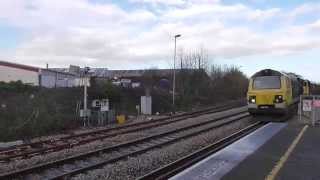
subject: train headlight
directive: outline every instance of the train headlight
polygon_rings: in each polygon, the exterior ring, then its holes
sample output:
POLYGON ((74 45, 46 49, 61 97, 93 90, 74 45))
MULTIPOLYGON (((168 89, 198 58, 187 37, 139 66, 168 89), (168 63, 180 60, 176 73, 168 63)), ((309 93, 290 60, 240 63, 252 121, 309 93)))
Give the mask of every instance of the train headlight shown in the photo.
POLYGON ((256 103, 256 96, 250 96, 249 99, 249 103, 256 103))
POLYGON ((283 96, 281 95, 276 95, 275 98, 274 102, 277 103, 281 103, 285 100, 283 100, 283 96))

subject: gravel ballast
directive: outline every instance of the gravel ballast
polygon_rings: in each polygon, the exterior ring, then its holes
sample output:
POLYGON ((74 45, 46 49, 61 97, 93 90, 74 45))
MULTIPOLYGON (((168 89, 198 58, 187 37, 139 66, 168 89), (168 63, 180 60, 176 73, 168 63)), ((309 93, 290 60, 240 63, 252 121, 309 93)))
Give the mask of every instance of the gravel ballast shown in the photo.
POLYGON ((131 157, 126 160, 118 162, 114 164, 107 165, 102 168, 91 171, 85 174, 79 174, 71 179, 77 180, 92 179, 113 179, 117 180, 130 179, 134 179, 150 172, 153 170, 165 165, 176 160, 193 152, 214 142, 235 132, 245 127, 252 121, 248 118, 248 119, 237 122, 224 127, 201 134, 178 142, 164 147, 160 149, 156 149, 135 157, 131 157))
POLYGON ((12 161, 8 163, 0 163, 0 173, 10 171, 27 167, 45 162, 52 161, 64 158, 69 156, 88 151, 93 150, 104 147, 108 147, 117 144, 132 140, 143 137, 149 136, 154 134, 176 129, 212 119, 233 112, 238 112, 244 108, 237 108, 227 111, 218 113, 203 115, 198 117, 190 118, 185 120, 170 124, 137 132, 121 135, 114 137, 102 140, 96 141, 69 149, 64 150, 43 155, 32 157, 28 159, 18 160, 12 161))

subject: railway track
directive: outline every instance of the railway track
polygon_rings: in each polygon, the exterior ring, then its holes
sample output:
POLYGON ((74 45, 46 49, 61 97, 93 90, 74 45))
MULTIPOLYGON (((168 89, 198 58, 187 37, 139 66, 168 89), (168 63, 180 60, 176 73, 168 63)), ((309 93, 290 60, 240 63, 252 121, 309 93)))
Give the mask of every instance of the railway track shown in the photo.
POLYGON ((196 135, 234 123, 250 116, 247 112, 243 113, 237 113, 231 114, 218 118, 211 119, 203 122, 179 128, 165 132, 134 140, 126 142, 109 147, 107 147, 76 155, 62 159, 14 171, 0 174, 0 179, 22 178, 24 179, 28 178, 32 179, 33 175, 39 176, 43 179, 59 179, 66 178, 98 168, 108 164, 116 163, 129 157, 139 155, 151 150, 165 146, 196 135))
POLYGON ((234 101, 236 102, 229 103, 222 105, 197 111, 182 114, 150 121, 139 122, 111 128, 107 128, 94 131, 90 132, 81 133, 67 136, 56 139, 43 140, 25 144, 14 146, 4 150, 0 150, 0 162, 7 162, 14 159, 22 159, 29 158, 35 156, 59 151, 81 145, 98 140, 109 138, 124 134, 131 133, 156 127, 173 123, 187 119, 207 114, 215 113, 227 110, 232 108, 239 107, 243 103, 240 101, 234 101))
POLYGON ((191 154, 181 158, 163 167, 157 169, 141 177, 137 178, 137 180, 165 180, 188 168, 189 167, 200 161, 222 149, 234 142, 264 125, 268 123, 265 122, 257 122, 239 131, 232 134, 231 135, 205 147, 191 154))

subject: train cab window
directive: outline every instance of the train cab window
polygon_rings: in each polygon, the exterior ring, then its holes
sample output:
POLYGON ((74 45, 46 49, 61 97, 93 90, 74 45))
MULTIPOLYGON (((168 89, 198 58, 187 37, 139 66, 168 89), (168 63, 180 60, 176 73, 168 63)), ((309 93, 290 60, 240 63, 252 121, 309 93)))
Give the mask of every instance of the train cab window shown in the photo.
POLYGON ((253 89, 279 89, 281 88, 281 84, 280 77, 278 76, 261 76, 259 77, 255 77, 253 81, 253 89))

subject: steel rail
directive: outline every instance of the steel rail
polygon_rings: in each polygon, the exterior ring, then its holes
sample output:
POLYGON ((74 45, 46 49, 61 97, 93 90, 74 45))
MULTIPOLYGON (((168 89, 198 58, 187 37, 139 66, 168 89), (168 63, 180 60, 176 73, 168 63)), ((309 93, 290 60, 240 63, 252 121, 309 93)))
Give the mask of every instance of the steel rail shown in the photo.
POLYGON ((63 141, 71 140, 78 137, 82 137, 95 135, 100 134, 99 136, 86 138, 87 139, 81 139, 71 143, 70 142, 66 142, 56 145, 49 147, 43 147, 44 144, 52 144, 54 141, 50 140, 35 142, 24 146, 37 146, 41 145, 40 148, 36 148, 32 150, 27 150, 22 147, 17 147, 12 151, 16 151, 20 152, 5 156, 0 157, 0 161, 9 161, 12 159, 21 157, 22 158, 32 157, 33 156, 57 151, 78 146, 90 142, 107 138, 113 137, 118 135, 130 133, 143 130, 168 124, 173 123, 184 120, 188 118, 199 116, 206 114, 221 112, 235 106, 226 105, 224 106, 219 106, 206 109, 199 111, 192 112, 179 115, 172 117, 163 118, 151 121, 142 122, 129 124, 127 125, 99 130, 92 132, 88 132, 70 136, 65 137, 58 139, 54 139, 55 143, 63 141), (131 127, 135 127, 135 128, 124 130, 120 129, 130 128, 131 127), (116 131, 116 132, 110 134, 110 131, 116 131), (101 134, 105 132, 107 134, 101 134), (121 130, 117 132, 116 130, 121 130))
POLYGON ((107 160, 90 165, 67 172, 61 174, 51 178, 48 179, 53 180, 57 180, 67 178, 77 174, 83 173, 103 166, 109 164, 114 163, 118 161, 126 159, 126 158, 135 156, 157 148, 160 148, 166 145, 174 143, 183 139, 189 138, 211 130, 217 128, 219 128, 237 121, 240 119, 244 118, 249 116, 249 115, 234 119, 218 125, 214 125, 198 131, 189 133, 189 134, 179 137, 175 138, 171 140, 162 142, 158 144, 148 147, 132 152, 127 153, 118 157, 107 160))
POLYGON ((198 133, 198 134, 202 132, 208 131, 215 128, 221 127, 227 124, 237 121, 242 118, 249 117, 248 113, 238 113, 230 115, 230 114, 223 117, 212 119, 207 121, 192 125, 165 132, 131 141, 119 144, 109 147, 99 149, 65 158, 63 159, 45 163, 34 166, 2 174, 0 174, 0 179, 5 178, 5 179, 19 177, 36 172, 36 173, 48 169, 61 166, 61 165, 73 163, 102 153, 106 153, 116 151, 122 148, 126 148, 134 146, 150 141, 168 136, 175 134, 180 133, 187 130, 191 130, 197 127, 208 125, 210 123, 215 123, 222 120, 229 118, 234 117, 233 120, 229 120, 229 121, 208 127, 206 129, 196 132, 192 133, 187 136, 178 137, 168 141, 163 142, 147 148, 123 155, 119 157, 108 160, 91 165, 84 168, 77 169, 67 173, 65 173, 56 177, 57 178, 63 177, 71 175, 99 167, 109 163, 115 162, 124 158, 147 151, 166 144, 174 142, 187 137, 193 136, 198 133))
MULTIPOLYGON (((115 127, 107 128, 96 130, 89 132, 80 133, 67 136, 56 139, 41 140, 39 141, 21 144, 20 145, 16 145, 0 150, 0 154, 7 152, 15 148, 25 148, 29 146, 35 146, 39 144, 51 143, 52 141, 68 139, 70 137, 79 137, 85 135, 90 135, 93 133, 99 133, 112 130, 117 130, 133 126, 147 123, 151 123, 148 121, 143 121, 145 122, 131 123, 132 124, 123 125, 115 127)), ((230 101, 232 102, 225 103, 211 107, 202 109, 197 111, 188 112, 181 114, 176 115, 168 117, 161 118, 154 120, 153 121, 153 122, 165 120, 169 119, 176 118, 203 112, 217 109, 218 110, 220 108, 227 108, 230 106, 231 108, 236 107, 243 105, 244 105, 241 100, 236 100, 238 101, 230 101), (238 104, 239 102, 239 106, 234 104, 238 104)))
POLYGON ((162 180, 167 179, 173 176, 191 166, 198 162, 215 153, 229 145, 245 136, 254 131, 266 123, 262 122, 256 122, 256 123, 249 126, 241 130, 234 133, 229 136, 222 139, 199 150, 191 154, 181 158, 169 164, 155 170, 141 177, 137 178, 137 180, 162 180))

